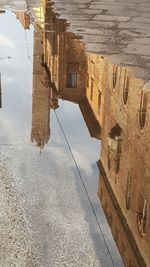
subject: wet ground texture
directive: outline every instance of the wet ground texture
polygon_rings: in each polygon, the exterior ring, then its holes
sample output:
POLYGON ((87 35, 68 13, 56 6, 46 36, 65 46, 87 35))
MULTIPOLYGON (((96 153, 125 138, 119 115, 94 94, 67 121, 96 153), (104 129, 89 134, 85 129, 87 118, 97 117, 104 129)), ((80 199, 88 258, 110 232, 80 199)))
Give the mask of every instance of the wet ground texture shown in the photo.
POLYGON ((131 1, 129 0, 125 1, 121 0, 79 0, 74 1, 64 0, 54 0, 53 10, 60 15, 60 18, 64 18, 70 23, 69 30, 83 37, 86 44, 87 51, 101 54, 108 57, 108 62, 112 62, 114 64, 134 67, 134 75, 145 80, 149 80, 150 74, 150 2, 147 0, 142 1, 138 0, 131 1))

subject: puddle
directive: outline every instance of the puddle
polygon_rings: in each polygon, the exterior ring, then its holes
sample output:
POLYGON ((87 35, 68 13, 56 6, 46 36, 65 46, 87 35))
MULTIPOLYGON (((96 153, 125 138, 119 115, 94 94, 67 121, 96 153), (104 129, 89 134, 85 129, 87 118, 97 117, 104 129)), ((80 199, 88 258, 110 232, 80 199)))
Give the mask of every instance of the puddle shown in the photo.
MULTIPOLYGON (((106 261, 109 267, 111 260, 109 256, 102 257, 99 252, 103 247, 103 253, 107 252, 104 242, 97 228, 95 218, 92 211, 79 176, 81 175, 89 195, 92 200, 92 204, 97 214, 98 219, 105 231, 109 231, 108 240, 112 243, 111 248, 114 259, 119 266, 119 255, 115 246, 105 219, 96 194, 99 174, 96 162, 98 160, 100 151, 100 145, 99 141, 91 138, 85 122, 81 114, 80 106, 82 106, 82 112, 90 112, 86 105, 74 103, 74 97, 69 101, 56 100, 55 93, 54 98, 50 103, 49 77, 42 62, 42 57, 43 51, 39 49, 42 47, 41 31, 31 25, 29 30, 25 30, 28 26, 28 20, 24 21, 24 27, 22 26, 24 17, 22 12, 16 12, 6 11, 0 18, 0 59, 1 81, 1 101, 2 103, 0 112, 1 130, 0 134, 1 146, 1 158, 12 177, 8 182, 13 184, 14 192, 19 198, 19 208, 24 220, 30 223, 28 239, 30 246, 35 248, 31 250, 35 257, 37 263, 32 262, 32 266, 36 265, 41 266, 62 266, 61 252, 66 262, 66 266, 70 266, 70 261, 67 254, 71 252, 73 262, 75 257, 81 257, 81 251, 78 250, 76 240, 85 247, 83 250, 86 255, 87 243, 91 250, 90 257, 86 256, 86 261, 79 259, 84 266, 92 266, 94 261, 96 266, 101 266, 101 262, 106 261), (55 241, 57 234, 66 243, 64 248, 63 243, 59 242, 60 255, 57 257, 53 251, 59 243, 55 241), (83 230, 83 235, 79 235, 78 231, 73 234, 75 230, 73 226, 76 215, 80 221, 77 225, 79 232, 83 230), (49 228, 54 220, 57 224, 53 229, 49 228), (70 225, 69 227, 65 217, 69 215, 70 225), (59 108, 55 111, 49 107, 56 107, 59 103, 59 108), (49 217, 49 212, 53 212, 52 218, 49 217), (51 248, 51 240, 53 240, 53 248, 51 248), (58 211, 54 206, 58 206, 58 211), (86 244, 82 243, 86 239, 86 244), (70 249, 72 245, 75 249, 70 249), (72 240, 69 241, 70 236, 72 240)), ((7 254, 8 241, 2 240, 6 248, 3 253, 7 259, 7 263, 1 255, 3 264, 11 266, 12 262, 23 265, 24 258, 20 255, 21 259, 14 261, 16 253, 16 248, 10 248, 12 253, 12 260, 7 254)), ((24 265, 29 267, 30 261, 24 265)), ((18 236, 19 240, 25 238, 18 236)), ((17 232, 19 236, 20 228, 17 232)), ((26 248, 24 252, 26 256, 26 248)))
MULTIPOLYGON (((109 168, 98 163, 101 154, 102 163, 107 161, 105 151, 110 148, 108 155, 110 166, 115 169, 117 175, 120 167, 120 155, 113 162, 113 139, 117 137, 120 141, 118 146, 121 152, 122 139, 115 135, 110 126, 114 121, 108 113, 108 108, 113 109, 111 111, 122 124, 123 130, 131 120, 131 116, 127 116, 125 121, 119 105, 112 104, 112 100, 116 91, 124 86, 125 88, 122 100, 124 104, 123 108, 127 104, 129 84, 139 88, 144 87, 144 81, 139 79, 131 80, 129 68, 112 66, 102 55, 87 53, 81 37, 67 31, 68 27, 65 20, 57 18, 51 9, 50 3, 45 10, 45 18, 42 6, 35 8, 35 0, 31 3, 34 8, 25 12, 21 11, 27 4, 23 1, 14 1, 14 5, 8 5, 13 10, 0 14, 0 68, 1 76, 0 143, 1 165, 5 167, 8 172, 9 181, 16 195, 22 219, 26 226, 29 244, 29 261, 25 263, 15 261, 17 265, 12 265, 13 260, 16 256, 16 250, 11 247, 12 253, 11 260, 7 254, 7 241, 3 240, 5 249, 2 256, 2 262, 8 266, 68 266, 121 267, 123 264, 105 217, 102 207, 111 226, 111 213, 112 211, 121 230, 118 219, 118 215, 112 206, 109 213, 106 206, 113 205, 109 199, 113 195, 112 191, 108 199, 108 205, 103 198, 103 189, 106 197, 110 187, 102 176, 99 183, 99 165, 103 176, 103 167, 109 168), (114 89, 109 93, 106 89, 106 84, 114 89), (35 261, 30 262, 31 255, 34 255, 35 261), (110 139, 111 146, 106 143, 110 139), (113 134, 107 134, 111 129, 113 134), (102 206, 99 200, 99 196, 102 200, 102 206), (108 117, 102 116, 106 112, 108 117), (6 257, 9 262, 4 262, 6 257)), ((122 193, 117 176, 112 173, 114 180, 111 187, 121 200, 122 193), (115 184, 119 185, 116 193, 115 184)), ((117 240, 117 244, 121 253, 128 242, 124 236, 125 244, 117 240)), ((111 227, 114 237, 120 235, 117 228, 111 227)), ((137 255, 140 263, 141 257, 138 249, 137 255)), ((27 245, 24 252, 26 258, 28 247, 27 245)), ((128 258, 135 258, 126 252, 128 258)), ((21 234, 17 239, 22 239, 21 234)), ((83 30, 78 28, 78 32, 83 30)))

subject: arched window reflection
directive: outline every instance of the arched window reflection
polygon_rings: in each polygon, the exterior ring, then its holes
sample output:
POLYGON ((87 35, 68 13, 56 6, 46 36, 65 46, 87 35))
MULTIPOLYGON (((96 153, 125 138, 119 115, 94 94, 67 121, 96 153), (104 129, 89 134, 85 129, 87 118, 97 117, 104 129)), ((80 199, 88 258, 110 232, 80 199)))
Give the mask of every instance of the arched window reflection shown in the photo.
POLYGON ((137 221, 138 231, 141 237, 144 237, 146 233, 146 227, 147 211, 147 200, 144 195, 142 191, 140 189, 139 195, 138 206, 137 217, 137 221))
POLYGON ((125 106, 127 103, 129 91, 130 78, 128 76, 126 70, 125 71, 124 79, 123 88, 123 100, 125 106))
POLYGON ((98 113, 100 113, 101 103, 101 93, 102 92, 98 91, 98 110, 97 108, 98 113))
POLYGON ((118 67, 117 66, 113 66, 113 78, 112 76, 113 80, 113 89, 115 89, 117 81, 118 67))
POLYGON ((127 178, 126 194, 126 207, 128 211, 130 208, 130 204, 131 190, 131 186, 132 178, 130 173, 129 171, 127 178))
POLYGON ((147 108, 148 100, 148 94, 142 90, 141 95, 140 105, 139 114, 139 121, 140 129, 143 129, 145 125, 146 119, 147 108))
POLYGON ((93 99, 93 93, 94 85, 94 81, 91 77, 91 87, 90 90, 91 88, 90 94, 90 98, 92 102, 93 99))
POLYGON ((122 130, 118 124, 116 124, 111 130, 110 134, 109 132, 108 145, 108 167, 109 169, 113 167, 116 174, 119 172, 120 168, 120 158, 121 154, 122 140, 122 130))

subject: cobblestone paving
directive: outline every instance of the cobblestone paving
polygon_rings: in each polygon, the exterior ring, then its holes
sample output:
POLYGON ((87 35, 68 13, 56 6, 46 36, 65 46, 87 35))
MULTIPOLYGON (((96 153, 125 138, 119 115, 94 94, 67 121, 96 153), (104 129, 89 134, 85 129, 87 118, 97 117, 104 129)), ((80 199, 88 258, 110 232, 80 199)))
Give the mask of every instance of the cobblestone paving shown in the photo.
POLYGON ((33 7, 38 5, 36 4, 40 2, 37 0, 13 0, 15 1, 9 0, 0 0, 0 9, 10 9, 15 10, 13 9, 18 10, 25 10, 27 9, 27 5, 30 5, 30 7, 33 7))
POLYGON ((60 14, 60 18, 66 19, 70 24, 69 29, 75 33, 81 35, 86 44, 87 51, 93 52, 108 56, 110 62, 120 65, 126 65, 136 67, 137 76, 148 80, 150 75, 150 0, 125 0, 127 1, 119 0, 94 0, 90 1, 86 0, 71 0, 73 1, 65 0, 64 1, 58 0, 54 0, 53 10, 60 14))
MULTIPOLYGON (((53 0, 53 10, 58 13, 60 18, 65 19, 70 23, 69 30, 81 36, 86 44, 86 49, 87 51, 104 55, 108 57, 109 62, 119 65, 127 65, 135 68, 137 72, 133 74, 139 77, 149 81, 150 71, 150 0, 134 0, 130 1, 116 0, 71 0, 53 0)), ((7 0, 1 0, 0 7, 11 8, 26 9, 27 5, 31 7, 34 6, 41 1, 35 0, 17 0, 13 1, 7 0)))

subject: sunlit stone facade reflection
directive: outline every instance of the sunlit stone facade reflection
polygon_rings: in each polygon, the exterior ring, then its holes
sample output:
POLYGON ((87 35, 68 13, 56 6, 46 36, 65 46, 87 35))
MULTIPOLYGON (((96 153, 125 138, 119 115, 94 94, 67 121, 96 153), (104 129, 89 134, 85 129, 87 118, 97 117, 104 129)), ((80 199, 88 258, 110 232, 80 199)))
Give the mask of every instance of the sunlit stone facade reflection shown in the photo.
POLYGON ((100 168, 100 177, 98 194, 100 198, 113 234, 115 240, 125 263, 125 266, 139 266, 141 267, 150 265, 150 203, 150 163, 149 159, 150 153, 150 144, 149 140, 150 132, 150 122, 149 117, 150 101, 149 97, 150 89, 149 83, 139 79, 131 78, 129 69, 107 65, 105 74, 104 87, 104 109, 103 124, 101 138, 101 154, 99 166, 100 168))
POLYGON ((29 29, 30 25, 30 17, 27 12, 21 11, 17 11, 15 12, 16 16, 16 17, 20 22, 24 28, 25 29, 29 29))
MULTIPOLYGON (((100 170, 100 180, 98 194, 100 198, 115 240, 122 256, 126 266, 149 266, 150 245, 149 224, 150 219, 149 206, 149 198, 150 186, 149 179, 150 175, 149 171, 150 167, 149 160, 149 131, 150 127, 148 118, 149 104, 149 85, 145 86, 144 81, 132 78, 128 69, 115 66, 108 64, 104 58, 98 55, 85 54, 83 43, 75 36, 71 33, 66 32, 66 25, 63 20, 58 20, 50 9, 50 5, 47 1, 45 12, 44 57, 44 61, 51 73, 51 83, 53 90, 58 97, 72 101, 77 102, 85 119, 90 132, 92 133, 95 127, 94 120, 99 123, 101 130, 101 155, 99 164, 100 170)), ((97 137, 95 132, 93 136, 97 137)))
MULTIPOLYGON (((150 132, 150 121, 149 117, 150 103, 150 83, 133 77, 128 68, 116 66, 107 63, 106 59, 99 55, 89 54, 85 54, 84 45, 78 37, 71 33, 66 32, 66 23, 62 20, 58 20, 51 10, 49 1, 45 1, 45 23, 43 37, 43 58, 45 66, 49 69, 51 81, 52 93, 57 103, 57 97, 78 103, 88 128, 92 136, 96 137, 101 139, 101 149, 100 160, 98 165, 100 169, 100 175, 98 193, 100 199, 115 240, 123 259, 125 266, 132 267, 142 267, 150 266, 150 163, 149 159, 150 153, 150 144, 149 140, 150 132)), ((46 122, 49 114, 45 112, 44 121, 46 122)), ((40 117, 42 115, 35 111, 36 115, 40 117)), ((47 130, 46 140, 49 135, 47 130)))
POLYGON ((34 32, 34 51, 33 72, 33 82, 32 103, 32 124, 31 141, 33 142, 35 141, 37 146, 41 148, 45 147, 44 146, 48 141, 50 137, 50 82, 48 78, 47 74, 43 65, 43 56, 42 58, 43 50, 43 41, 41 35, 40 35, 38 31, 34 32))

